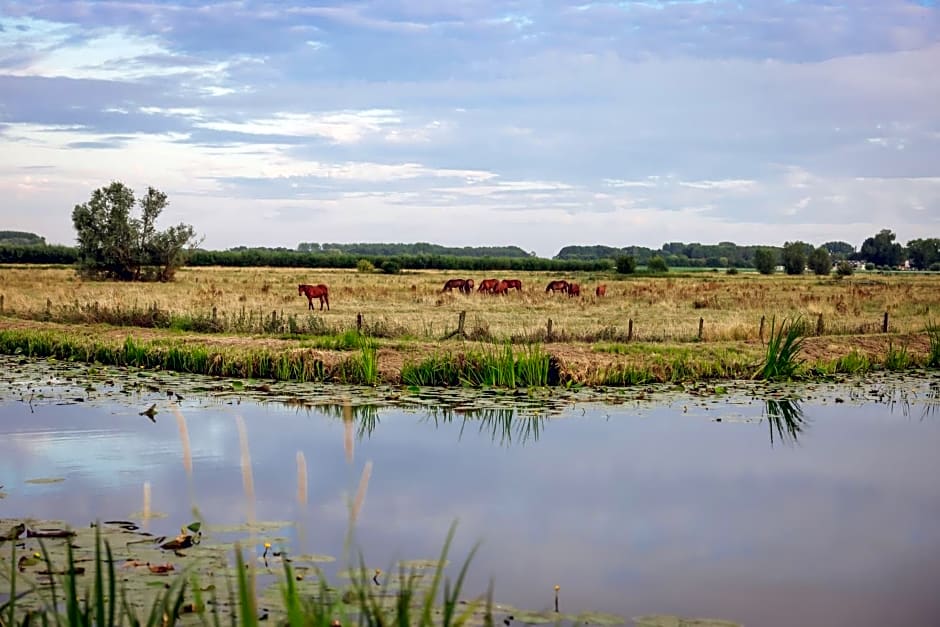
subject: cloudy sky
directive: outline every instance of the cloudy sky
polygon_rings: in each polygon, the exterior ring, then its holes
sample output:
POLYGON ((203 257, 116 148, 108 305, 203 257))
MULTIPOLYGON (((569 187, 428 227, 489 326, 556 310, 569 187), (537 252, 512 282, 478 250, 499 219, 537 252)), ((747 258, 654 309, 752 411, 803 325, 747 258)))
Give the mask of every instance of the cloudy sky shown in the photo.
POLYGON ((782 244, 786 240, 860 242, 883 227, 896 231, 899 241, 940 236, 940 11, 934 0, 631 0, 570 3, 553 0, 410 0, 219 2, 0 1, 0 228, 35 231, 52 243, 74 243, 70 212, 96 189, 118 179, 141 193, 150 184, 170 195, 161 223, 187 222, 204 236, 207 249, 244 245, 296 246, 299 242, 426 241, 450 245, 514 245, 551 257, 565 244, 660 245, 668 241, 782 244))

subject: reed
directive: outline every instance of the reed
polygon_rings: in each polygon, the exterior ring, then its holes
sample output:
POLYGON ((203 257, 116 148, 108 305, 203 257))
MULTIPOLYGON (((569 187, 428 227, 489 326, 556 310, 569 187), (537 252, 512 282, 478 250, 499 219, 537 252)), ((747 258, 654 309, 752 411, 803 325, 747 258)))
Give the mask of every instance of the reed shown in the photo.
POLYGON ((940 324, 934 321, 928 321, 925 326, 925 330, 928 336, 929 342, 929 353, 926 360, 927 366, 933 368, 940 368, 940 324))
POLYGON ((785 318, 778 328, 775 316, 772 320, 770 335, 767 345, 764 364, 755 376, 765 380, 783 380, 792 378, 799 370, 804 360, 799 357, 803 345, 804 325, 802 320, 798 318, 792 322, 785 318))
POLYGON ((884 358, 883 364, 885 369, 894 371, 903 370, 911 366, 913 362, 913 358, 905 345, 896 347, 893 342, 889 342, 884 358))

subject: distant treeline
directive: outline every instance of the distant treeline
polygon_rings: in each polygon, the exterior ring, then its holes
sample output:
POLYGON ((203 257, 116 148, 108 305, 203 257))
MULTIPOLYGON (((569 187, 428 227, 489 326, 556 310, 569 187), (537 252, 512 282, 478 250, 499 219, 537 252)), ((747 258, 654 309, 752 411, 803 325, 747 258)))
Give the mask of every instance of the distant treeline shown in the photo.
POLYGON ((236 266, 243 267, 260 266, 326 268, 356 268, 360 260, 367 260, 376 268, 384 268, 390 261, 402 269, 429 269, 478 271, 487 270, 601 271, 610 269, 614 266, 609 259, 581 260, 568 260, 548 259, 530 256, 520 257, 474 257, 450 255, 416 254, 376 255, 365 254, 308 252, 254 248, 223 251, 197 250, 191 253, 187 266, 236 266))
POLYGON ((535 253, 529 253, 516 246, 447 247, 423 242, 409 244, 401 243, 351 243, 347 244, 337 243, 300 243, 297 248, 298 252, 313 253, 343 253, 360 257, 358 258, 401 256, 429 256, 496 258, 516 258, 535 257, 535 253))
POLYGON ((0 232, 0 245, 28 246, 45 245, 46 243, 44 238, 33 233, 29 232, 13 231, 5 230, 0 232))
MULTIPOLYGON (((401 269, 431 269, 476 271, 491 270, 595 271, 612 269, 612 263, 608 260, 555 260, 528 256, 522 257, 466 257, 447 255, 367 255, 336 253, 304 253, 288 249, 243 248, 224 251, 199 250, 191 251, 186 266, 212 266, 255 267, 260 266, 322 268, 356 268, 359 261, 365 259, 378 268, 384 268, 391 261, 401 269)), ((13 246, 0 244, 0 263, 25 263, 70 264, 78 261, 78 248, 63 246, 13 246)))
MULTIPOLYGON (((760 248, 773 250, 779 256, 782 252, 782 247, 749 245, 743 246, 730 242, 722 242, 718 244, 709 244, 672 242, 664 244, 659 250, 638 246, 630 246, 619 248, 601 245, 589 246, 566 246, 553 258, 568 260, 594 260, 607 259, 612 260, 624 256, 632 256, 639 265, 646 265, 652 257, 662 257, 669 267, 709 267, 720 268, 729 267, 750 268, 754 267, 754 252, 760 248)), ((850 258, 856 249, 850 244, 845 242, 827 242, 824 246, 836 260, 850 258)))

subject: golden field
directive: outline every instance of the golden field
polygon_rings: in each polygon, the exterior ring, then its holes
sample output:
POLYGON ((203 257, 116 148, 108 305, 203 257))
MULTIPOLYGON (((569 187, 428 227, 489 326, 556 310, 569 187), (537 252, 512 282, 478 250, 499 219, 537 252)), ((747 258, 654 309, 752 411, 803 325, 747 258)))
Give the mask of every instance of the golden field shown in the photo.
POLYGON ((872 368, 902 369, 926 364, 936 358, 926 327, 940 317, 940 276, 923 274, 863 275, 842 279, 703 272, 657 276, 601 274, 495 273, 476 275, 460 272, 414 271, 390 275, 353 271, 265 268, 186 268, 170 283, 127 283, 83 281, 68 267, 0 266, 0 329, 17 346, 29 346, 29 333, 39 333, 87 346, 94 344, 116 352, 129 337, 162 352, 170 345, 218 352, 225 363, 309 359, 340 372, 358 347, 357 318, 361 313, 363 335, 377 338, 376 378, 366 379, 400 384, 408 366, 441 357, 456 358, 494 345, 512 343, 524 354, 529 343, 538 343, 564 379, 588 385, 623 385, 643 381, 682 381, 752 377, 764 359, 772 321, 801 319, 806 339, 801 353, 809 373, 856 372, 872 368), (478 286, 483 278, 519 278, 525 289, 503 296, 441 292, 446 279, 471 277, 478 286), (298 294, 298 283, 329 285, 331 310, 308 311, 306 298, 298 294), (544 293, 548 281, 562 278, 582 285, 581 298, 544 293), (443 339, 455 330, 460 312, 466 312, 465 338, 443 339), (594 297, 597 284, 606 284, 606 298, 594 297), (889 319, 889 333, 881 332, 885 312, 889 319))
POLYGON ((706 272, 678 276, 554 275, 534 273, 471 275, 462 272, 418 271, 394 275, 360 273, 355 271, 259 268, 189 268, 181 270, 173 283, 119 283, 80 280, 70 267, 0 267, 0 292, 5 316, 75 321, 67 311, 147 308, 152 306, 172 316, 211 316, 214 308, 219 321, 241 317, 308 317, 307 300, 296 291, 299 283, 328 284, 331 310, 315 311, 321 326, 334 333, 355 327, 357 314, 362 314, 364 325, 380 336, 434 341, 455 329, 459 312, 467 311, 465 328, 471 338, 496 341, 544 338, 548 319, 552 319, 553 339, 578 341, 625 340, 632 319, 635 341, 679 342, 696 341, 701 317, 704 341, 759 341, 760 318, 765 317, 768 332, 771 318, 803 317, 815 333, 821 313, 823 336, 880 332, 885 311, 889 314, 889 331, 903 334, 921 332, 927 320, 940 311, 940 275, 862 275, 842 279, 752 274, 729 275, 706 272), (440 292, 447 278, 472 277, 478 285, 483 278, 520 278, 525 290, 502 296, 440 292), (543 292, 547 281, 558 278, 577 281, 583 286, 581 298, 543 292), (600 283, 607 284, 607 297, 594 297, 594 287, 600 283))

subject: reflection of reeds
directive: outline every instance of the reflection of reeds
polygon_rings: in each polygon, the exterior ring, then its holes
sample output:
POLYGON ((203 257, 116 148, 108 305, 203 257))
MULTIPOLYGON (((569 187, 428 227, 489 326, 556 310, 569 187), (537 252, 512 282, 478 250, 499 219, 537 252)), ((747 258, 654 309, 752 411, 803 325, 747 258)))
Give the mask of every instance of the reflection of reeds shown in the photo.
POLYGON ((523 415, 511 408, 496 408, 460 409, 459 411, 445 407, 431 411, 431 416, 435 422, 450 423, 454 422, 458 416, 462 421, 460 434, 463 435, 463 429, 474 420, 479 420, 479 432, 489 431, 493 442, 509 445, 514 441, 520 444, 524 444, 530 440, 537 442, 544 428, 545 416, 523 415))
POLYGON ((354 458, 353 420, 353 412, 351 403, 347 402, 342 405, 342 410, 344 426, 344 452, 347 463, 352 463, 354 458))
POLYGON ((246 498, 248 512, 248 522, 254 522, 254 506, 255 498, 253 482, 253 476, 246 427, 242 417, 238 414, 236 421, 239 436, 241 469, 244 491, 246 498))
POLYGON ((147 529, 149 526, 149 521, 151 517, 151 485, 149 481, 145 481, 143 485, 143 495, 142 518, 143 529, 147 529))
POLYGON ((183 456, 183 463, 187 478, 191 480, 193 468, 192 463, 192 456, 191 447, 187 424, 184 416, 175 404, 170 406, 176 418, 180 437, 183 456))
POLYGON ((770 430, 771 447, 774 442, 774 432, 776 432, 780 441, 796 443, 799 435, 803 432, 806 423, 801 406, 797 400, 789 399, 765 399, 765 414, 768 419, 770 430))
POLYGON ((306 505, 308 501, 307 467, 305 457, 303 451, 298 451, 296 455, 297 473, 297 496, 298 504, 302 506, 306 505))
POLYGON ((357 519, 365 500, 367 490, 372 471, 373 463, 370 461, 365 464, 351 510, 350 517, 350 526, 354 525, 357 519))

